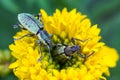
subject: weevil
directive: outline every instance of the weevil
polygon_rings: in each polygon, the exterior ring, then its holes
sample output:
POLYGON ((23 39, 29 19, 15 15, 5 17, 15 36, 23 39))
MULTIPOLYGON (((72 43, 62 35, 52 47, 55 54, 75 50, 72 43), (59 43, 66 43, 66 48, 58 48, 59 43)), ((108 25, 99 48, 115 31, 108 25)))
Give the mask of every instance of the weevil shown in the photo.
POLYGON ((74 38, 71 39, 73 45, 71 46, 64 44, 55 44, 53 47, 54 50, 52 56, 55 61, 61 64, 68 60, 70 60, 73 55, 73 54, 77 53, 80 57, 85 59, 92 55, 94 52, 94 51, 88 55, 85 56, 80 53, 79 51, 81 50, 81 46, 75 44, 75 40, 78 40, 84 42, 88 40, 82 40, 74 38))
MULTIPOLYGON (((31 34, 27 34, 19 38, 18 38, 14 40, 18 40, 26 36, 30 36, 35 35, 38 37, 38 41, 40 45, 41 43, 47 46, 50 54, 50 50, 52 47, 52 42, 50 38, 50 36, 46 30, 44 30, 44 26, 42 21, 41 20, 41 14, 37 15, 38 19, 38 20, 32 15, 28 13, 20 13, 20 15, 19 13, 17 17, 18 17, 19 24, 14 26, 14 27, 18 26, 29 31, 30 33, 31 31, 31 34)), ((40 61, 42 57, 42 56, 37 60, 40 61)))

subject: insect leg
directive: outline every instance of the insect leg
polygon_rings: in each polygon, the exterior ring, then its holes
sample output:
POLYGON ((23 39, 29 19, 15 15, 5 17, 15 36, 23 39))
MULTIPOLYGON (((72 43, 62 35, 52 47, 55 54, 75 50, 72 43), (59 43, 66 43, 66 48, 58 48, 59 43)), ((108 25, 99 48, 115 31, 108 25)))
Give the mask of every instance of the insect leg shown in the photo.
POLYGON ((55 47, 62 47, 64 45, 60 44, 54 44, 55 47))
POLYGON ((95 53, 95 51, 93 51, 88 55, 85 57, 88 58, 89 57, 95 53))
POLYGON ((38 60, 39 63, 41 61, 43 57, 42 56, 42 50, 40 46, 40 52, 41 54, 38 60))
POLYGON ((85 56, 80 53, 78 53, 79 56, 85 59, 89 57, 95 53, 95 51, 92 51, 89 55, 85 56))
POLYGON ((50 38, 53 37, 53 34, 49 34, 50 38))
POLYGON ((34 16, 40 21, 40 17, 43 15, 41 14, 40 13, 34 16))
POLYGON ((50 55, 50 59, 53 60, 52 57, 50 49, 48 45, 47 45, 50 55))
POLYGON ((21 28, 25 30, 26 30, 23 25, 19 24, 21 23, 17 23, 13 25, 14 30, 15 29, 17 28, 21 28))
POLYGON ((19 24, 14 24, 13 27, 15 29, 21 26, 17 25, 19 24))
POLYGON ((22 28, 22 25, 19 23, 17 23, 13 25, 14 30, 16 28, 20 28, 18 27, 22 28))
POLYGON ((37 43, 40 48, 40 54, 41 54, 38 60, 39 63, 41 61, 43 57, 42 58, 42 53, 41 42, 40 40, 37 40, 37 43))
POLYGON ((85 56, 80 53, 77 54, 82 58, 86 58, 86 56, 85 56))
POLYGON ((75 44, 75 40, 77 40, 81 42, 86 42, 88 39, 83 40, 75 38, 72 38, 71 40, 73 44, 75 44))
POLYGON ((14 38, 14 40, 18 40, 23 38, 27 36, 33 36, 35 34, 28 34, 24 35, 18 38, 14 38))

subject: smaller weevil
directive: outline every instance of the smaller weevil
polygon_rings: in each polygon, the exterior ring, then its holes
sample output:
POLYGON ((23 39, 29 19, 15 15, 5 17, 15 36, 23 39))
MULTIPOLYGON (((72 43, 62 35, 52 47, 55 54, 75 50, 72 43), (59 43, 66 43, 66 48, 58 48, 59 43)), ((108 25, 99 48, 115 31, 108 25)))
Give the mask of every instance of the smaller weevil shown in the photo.
POLYGON ((68 60, 70 60, 73 55, 73 54, 77 53, 80 57, 85 59, 92 55, 94 52, 94 51, 88 55, 86 56, 82 55, 79 51, 81 50, 81 46, 79 46, 75 44, 75 40, 78 40, 84 42, 88 40, 81 40, 74 38, 71 39, 71 40, 73 44, 72 46, 67 45, 63 44, 56 44, 53 46, 53 50, 54 50, 52 54, 53 59, 57 62, 59 63, 63 63, 68 60))
MULTIPOLYGON (((31 36, 36 35, 38 38, 38 42, 40 43, 37 43, 41 45, 41 43, 47 46, 50 54, 50 50, 52 47, 52 42, 50 38, 50 36, 46 30, 44 30, 44 26, 42 21, 41 20, 41 14, 37 15, 37 18, 39 19, 37 19, 32 15, 28 13, 20 13, 19 15, 18 13, 18 18, 19 24, 13 26, 16 27, 20 27, 29 31, 30 32, 32 33, 28 34, 27 34, 19 38, 14 39, 17 40, 18 40, 25 37, 26 36, 31 36)), ((39 62, 42 58, 42 55, 38 60, 39 62)), ((40 50, 41 52, 41 49, 40 50)))

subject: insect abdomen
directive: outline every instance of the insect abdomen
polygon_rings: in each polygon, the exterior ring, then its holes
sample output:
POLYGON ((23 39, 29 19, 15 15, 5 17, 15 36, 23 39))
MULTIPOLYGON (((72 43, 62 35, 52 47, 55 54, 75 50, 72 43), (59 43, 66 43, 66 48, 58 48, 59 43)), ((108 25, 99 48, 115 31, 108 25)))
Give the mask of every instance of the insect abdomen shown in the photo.
POLYGON ((28 30, 33 33, 36 34, 38 30, 39 30, 41 26, 38 24, 40 24, 35 18, 35 17, 27 13, 20 13, 22 14, 18 14, 18 19, 21 24, 28 30))

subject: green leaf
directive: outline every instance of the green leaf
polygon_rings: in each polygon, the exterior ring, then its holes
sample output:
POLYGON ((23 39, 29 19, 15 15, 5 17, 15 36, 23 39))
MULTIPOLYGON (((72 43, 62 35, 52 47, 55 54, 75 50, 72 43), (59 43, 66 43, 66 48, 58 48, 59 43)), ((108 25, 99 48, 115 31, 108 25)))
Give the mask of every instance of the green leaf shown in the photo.
POLYGON ((0 3, 2 7, 9 11, 13 13, 15 13, 19 11, 19 8, 16 3, 12 0, 0 0, 0 3))

